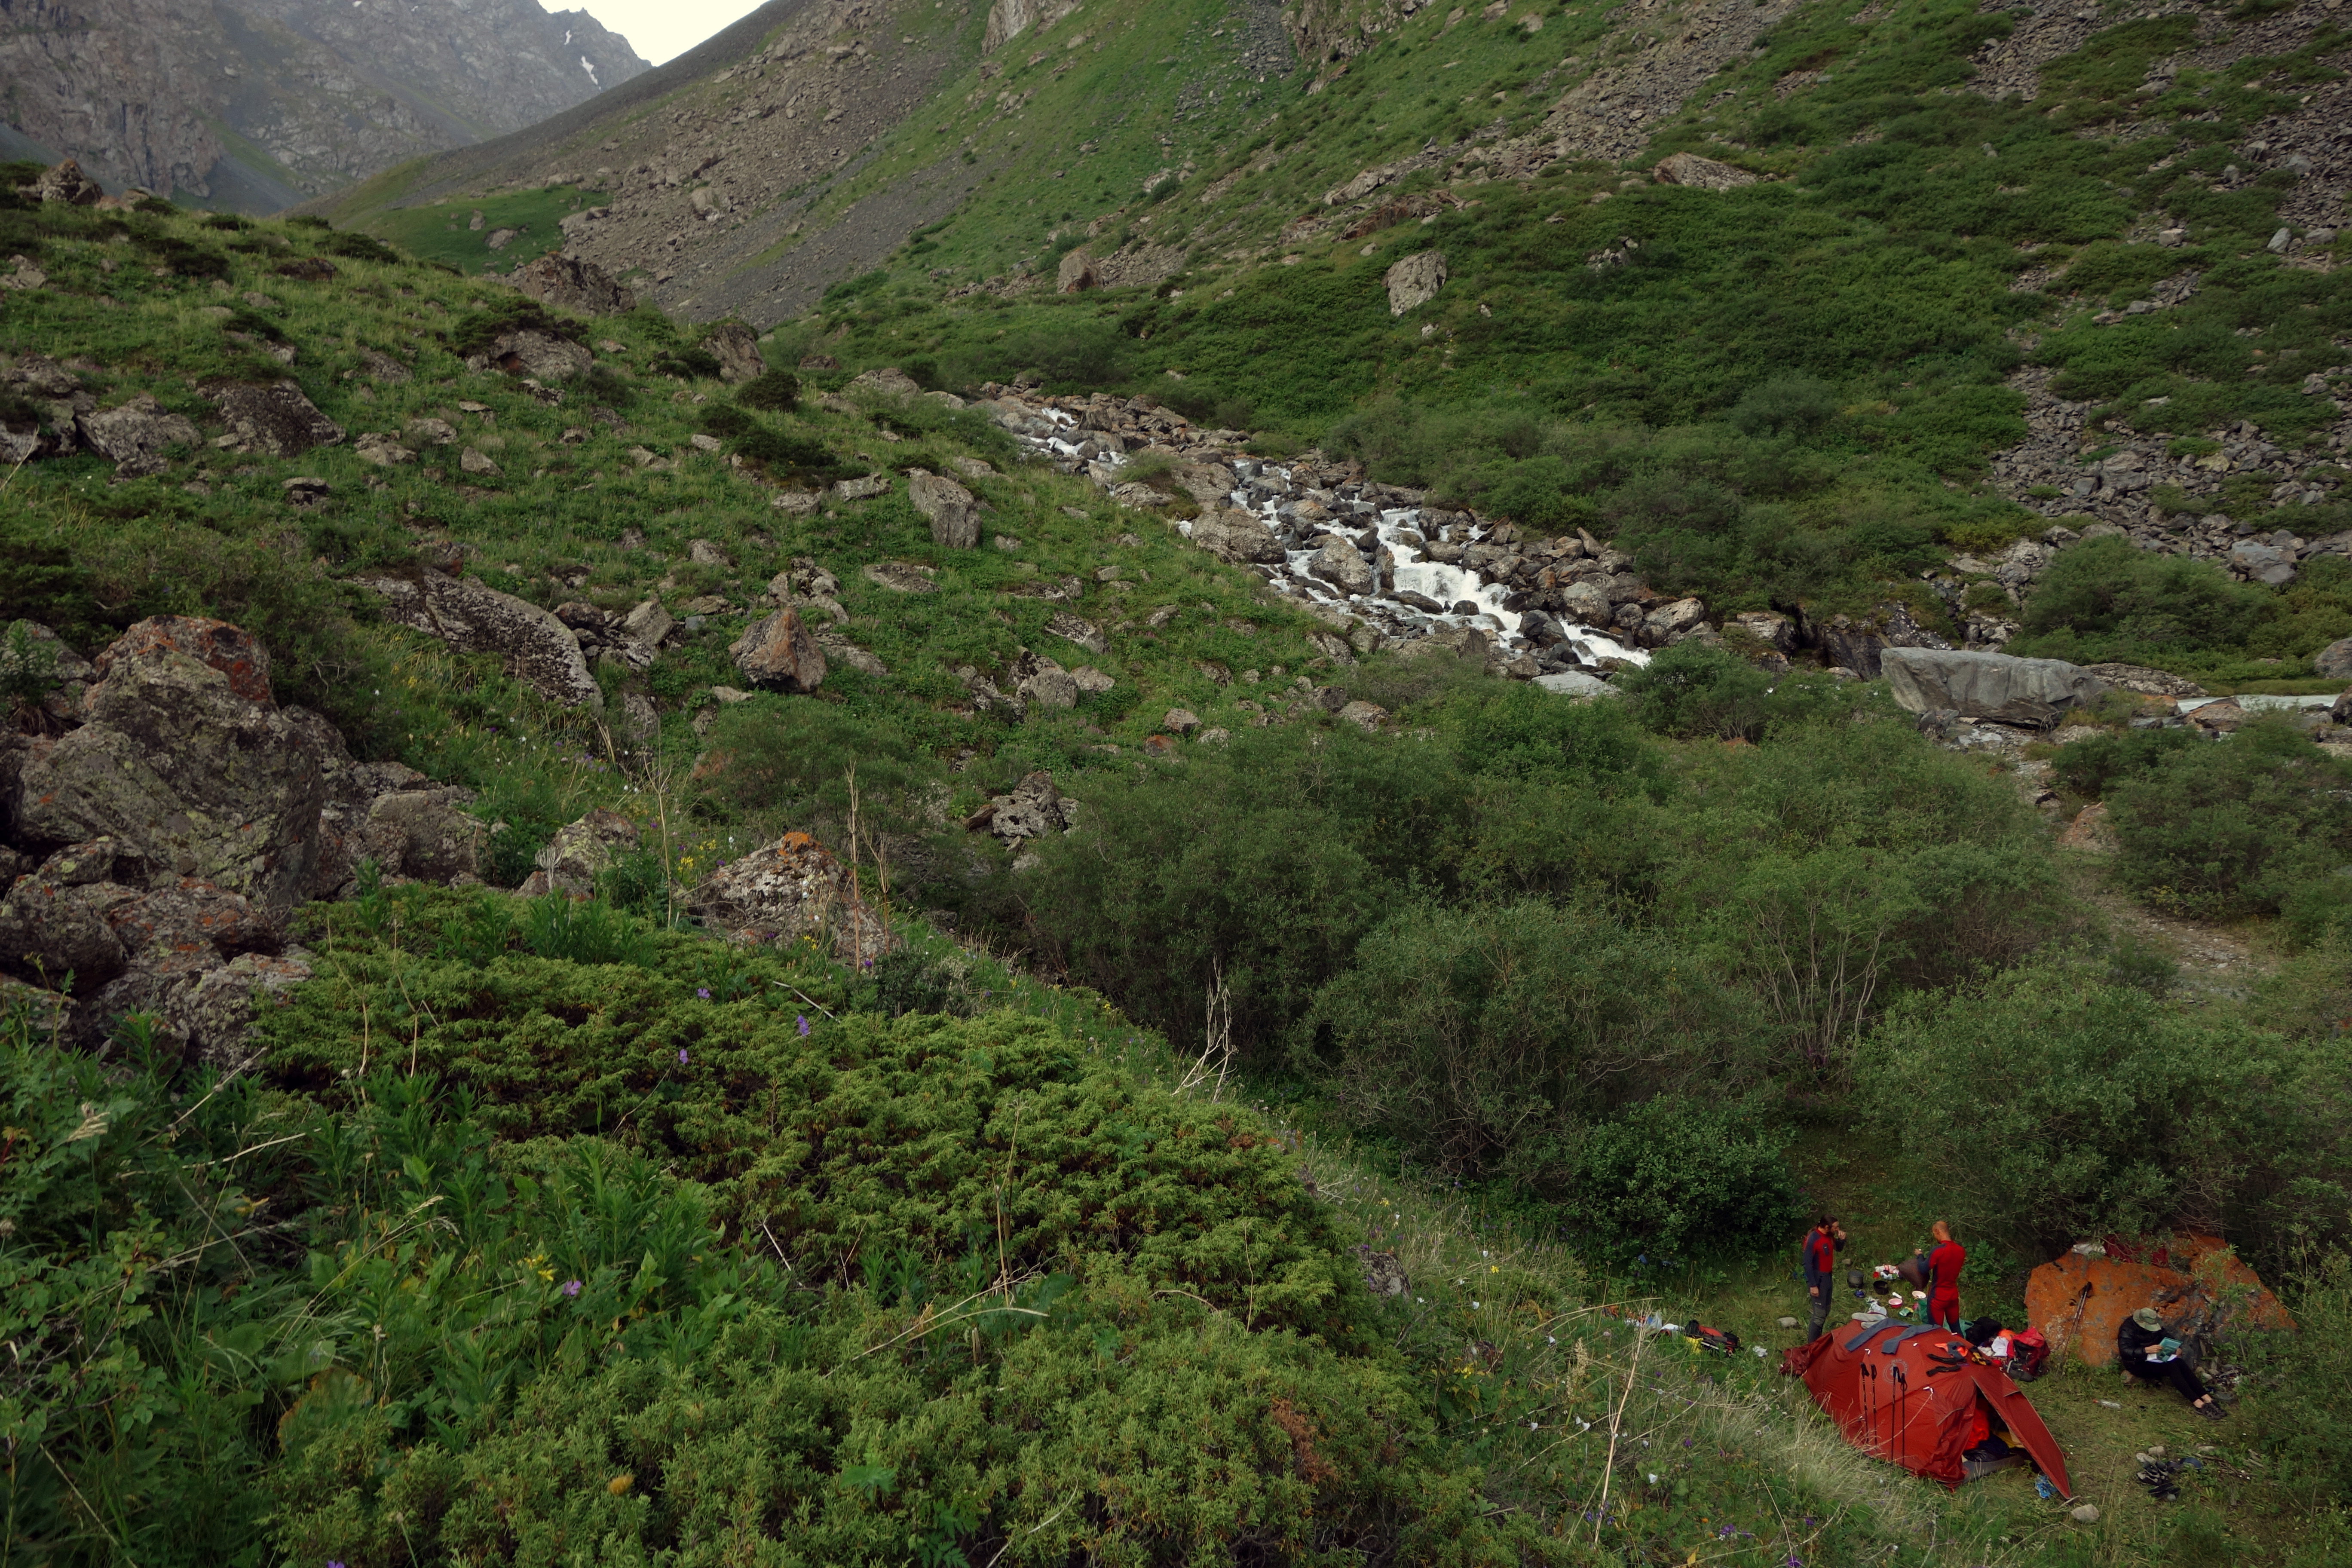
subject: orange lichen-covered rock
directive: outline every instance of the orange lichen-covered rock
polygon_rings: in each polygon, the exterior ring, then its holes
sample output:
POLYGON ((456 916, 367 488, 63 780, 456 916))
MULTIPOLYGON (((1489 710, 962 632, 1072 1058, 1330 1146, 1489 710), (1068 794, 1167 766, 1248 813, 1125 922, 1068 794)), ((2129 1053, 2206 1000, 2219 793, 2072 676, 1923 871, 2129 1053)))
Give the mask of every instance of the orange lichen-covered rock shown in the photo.
POLYGON ((2151 1305, 2169 1323, 2200 1334, 2227 1327, 2294 1328, 2293 1320, 2252 1269, 2217 1237, 2191 1234, 2161 1247, 2137 1247, 2111 1238, 2105 1256, 2071 1251, 2032 1271, 2025 1292, 2029 1321, 2045 1336, 2055 1352, 2071 1353, 2091 1366, 2105 1366, 2115 1360, 2119 1326, 2134 1310, 2151 1305))
POLYGON ((268 655, 262 644, 249 633, 225 621, 165 615, 141 621, 126 630, 118 640, 98 655, 93 664, 101 679, 110 675, 118 662, 151 661, 164 652, 184 654, 227 677, 229 690, 247 700, 275 707, 268 655))

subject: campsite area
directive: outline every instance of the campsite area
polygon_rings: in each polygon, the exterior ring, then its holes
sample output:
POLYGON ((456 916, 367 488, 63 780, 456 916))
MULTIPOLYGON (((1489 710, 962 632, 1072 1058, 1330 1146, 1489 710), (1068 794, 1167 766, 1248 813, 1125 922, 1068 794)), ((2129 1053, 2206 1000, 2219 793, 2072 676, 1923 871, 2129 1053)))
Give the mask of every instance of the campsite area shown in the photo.
MULTIPOLYGON (((2063 1450, 2074 1496, 2051 1501, 2036 1495, 2036 1472, 2023 1463, 1948 1491, 1846 1445, 1796 1379, 1780 1374, 1782 1351, 1803 1341, 1804 1290, 1789 1258, 1643 1268, 1576 1285, 1584 1299, 1732 1331, 1743 1348, 1730 1358, 1698 1352, 1681 1335, 1653 1333, 1637 1367, 1626 1320, 1576 1321, 1577 1352, 1560 1355, 1570 1331, 1524 1314, 1491 1312, 1477 1282, 1575 1271, 1575 1262, 1538 1237, 1542 1218, 1441 1183, 1402 1177, 1375 1151, 1343 1137, 1304 1140, 1306 1164, 1407 1267, 1414 1296, 1468 1319, 1502 1364, 1550 1351, 1560 1364, 1538 1373, 1517 1405, 1507 1389, 1464 1407, 1464 1419, 1485 1426, 1496 1458, 1546 1479, 1577 1474, 1583 1457, 1560 1462, 1560 1448, 1604 1442, 1611 1396, 1626 1401, 1619 1444, 1659 1456, 1656 1483, 1609 1508, 1610 1525, 1594 1538, 1627 1563, 1916 1563, 1969 1568, 2004 1564, 2329 1564, 2352 1560, 2352 1516, 2311 1483, 2283 1480, 2264 1453, 2280 1432, 2347 1393, 2352 1289, 2304 1293, 2300 1335, 2239 1337, 2212 1363, 2246 1368, 2227 1419, 2213 1425, 2193 1416, 2179 1397, 2059 1353, 2023 1391, 2063 1450), (2148 1454, 2196 1463, 2177 1476, 2178 1500, 2158 1502, 2137 1478, 2148 1454), (1786 1511, 1795 1495, 1837 1499, 1838 1513, 1786 1511), (1570 1436, 1563 1440, 1541 1414, 1548 1388, 1570 1436), (2310 1378, 2298 1397, 2279 1398, 2277 1381, 2310 1378), (2092 1523, 2072 1516, 2084 1503, 2098 1510, 2092 1523)), ((1839 1270, 1896 1259, 1927 1244, 1930 1217, 1891 1195, 1897 1173, 1839 1133, 1816 1131, 1790 1152, 1807 1186, 1843 1216, 1851 1237, 1839 1270)), ((1963 1284, 1966 1312, 2023 1325, 2025 1268, 1989 1248, 1973 1256, 1963 1284)), ((1842 1285, 1830 1332, 1845 1338, 1856 1303, 1842 1285)), ((1464 1383, 1508 1384, 1507 1375, 1465 1364, 1464 1383)))

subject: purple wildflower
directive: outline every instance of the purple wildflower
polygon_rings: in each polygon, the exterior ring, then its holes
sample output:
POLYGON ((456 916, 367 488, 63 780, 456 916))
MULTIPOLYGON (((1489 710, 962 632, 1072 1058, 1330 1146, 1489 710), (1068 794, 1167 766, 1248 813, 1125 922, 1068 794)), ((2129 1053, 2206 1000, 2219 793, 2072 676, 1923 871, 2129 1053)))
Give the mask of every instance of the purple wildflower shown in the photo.
POLYGON ((677 1059, 680 1065, 687 1065, 690 1059, 687 1049, 682 1047, 677 1052, 677 1059))
POLYGON ((796 1016, 797 1031, 800 1036, 805 1037, 810 1034, 810 1025, 804 1015, 796 1016))
POLYGON ((575 1279, 566 1281, 562 1288, 562 1293, 569 1298, 575 1298, 580 1294, 582 1288, 582 1283, 579 1279, 575 1279))

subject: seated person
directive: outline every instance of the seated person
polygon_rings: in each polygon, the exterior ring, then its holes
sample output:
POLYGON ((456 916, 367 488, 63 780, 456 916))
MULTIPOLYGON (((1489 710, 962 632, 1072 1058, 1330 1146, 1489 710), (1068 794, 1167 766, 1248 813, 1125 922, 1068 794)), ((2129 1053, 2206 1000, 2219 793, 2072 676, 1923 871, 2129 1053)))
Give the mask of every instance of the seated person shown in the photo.
POLYGON ((2126 1375, 2146 1383, 2168 1384, 2190 1401, 2192 1408, 2207 1419, 2219 1419, 2222 1413, 2213 1395, 2178 1351, 2165 1350, 2165 1325, 2153 1307, 2138 1309, 2119 1326, 2117 1340, 2118 1364, 2126 1375))

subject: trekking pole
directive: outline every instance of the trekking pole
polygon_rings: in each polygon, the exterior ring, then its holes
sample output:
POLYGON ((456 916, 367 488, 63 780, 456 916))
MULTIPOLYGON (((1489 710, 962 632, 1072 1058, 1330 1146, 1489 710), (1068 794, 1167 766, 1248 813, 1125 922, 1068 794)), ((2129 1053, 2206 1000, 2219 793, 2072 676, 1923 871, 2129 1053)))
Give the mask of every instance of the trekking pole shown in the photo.
POLYGON ((1907 1468, 1907 1431, 1904 1405, 1907 1394, 1907 1376, 1901 1363, 1896 1361, 1890 1368, 1891 1377, 1897 1386, 1895 1402, 1897 1446, 1897 1463, 1907 1468))

